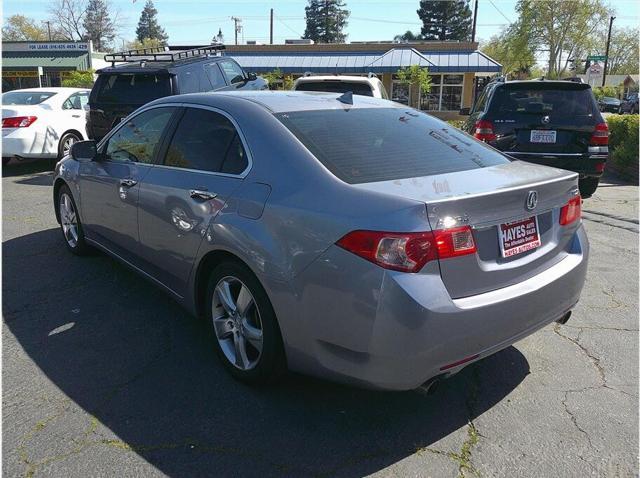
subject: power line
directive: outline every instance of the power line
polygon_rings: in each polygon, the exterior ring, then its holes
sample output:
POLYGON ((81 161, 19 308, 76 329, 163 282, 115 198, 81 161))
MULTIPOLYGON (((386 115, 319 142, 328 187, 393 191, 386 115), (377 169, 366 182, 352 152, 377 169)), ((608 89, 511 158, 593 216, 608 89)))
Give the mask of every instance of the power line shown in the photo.
POLYGON ((510 25, 512 22, 495 4, 492 0, 489 0, 490 4, 494 7, 499 14, 509 22, 510 25))
POLYGON ((295 30, 283 21, 281 20, 279 16, 275 16, 275 17, 278 21, 280 23, 289 30, 298 36, 302 38, 304 36, 295 30))

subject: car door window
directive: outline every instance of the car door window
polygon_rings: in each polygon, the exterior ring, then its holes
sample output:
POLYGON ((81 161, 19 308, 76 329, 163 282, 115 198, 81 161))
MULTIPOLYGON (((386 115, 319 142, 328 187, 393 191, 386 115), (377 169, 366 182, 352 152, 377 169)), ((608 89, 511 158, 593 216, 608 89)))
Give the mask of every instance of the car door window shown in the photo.
POLYGON ((229 174, 240 174, 247 168, 248 162, 245 150, 236 129, 229 119, 221 114, 208 110, 196 108, 187 108, 174 134, 166 154, 164 164, 168 166, 229 174))
POLYGON ((226 60, 224 61, 220 61, 219 64, 221 68, 229 83, 232 84, 244 81, 244 72, 238 64, 233 61, 226 60))
POLYGON ((220 69, 216 63, 210 63, 212 64, 205 65, 204 69, 214 90, 222 88, 226 86, 225 80, 220 69))
POLYGON ((88 102, 88 98, 89 94, 88 92, 81 92, 72 94, 63 104, 62 107, 63 110, 71 110, 69 109, 79 110, 84 109, 88 102))
POLYGON ((122 125, 115 134, 110 137, 104 151, 108 160, 120 162, 129 162, 152 163, 163 132, 175 110, 173 107, 162 107, 148 110, 132 118, 122 125))

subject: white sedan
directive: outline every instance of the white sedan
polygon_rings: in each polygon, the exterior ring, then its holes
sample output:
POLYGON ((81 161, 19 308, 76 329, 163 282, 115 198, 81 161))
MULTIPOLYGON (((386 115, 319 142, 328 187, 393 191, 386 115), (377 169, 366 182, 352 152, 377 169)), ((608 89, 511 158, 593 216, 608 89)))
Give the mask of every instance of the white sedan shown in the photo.
POLYGON ((3 166, 13 158, 61 158, 68 153, 73 143, 86 138, 85 120, 86 121, 84 108, 88 101, 90 89, 57 87, 49 88, 34 88, 9 91, 2 95, 2 150, 3 166))

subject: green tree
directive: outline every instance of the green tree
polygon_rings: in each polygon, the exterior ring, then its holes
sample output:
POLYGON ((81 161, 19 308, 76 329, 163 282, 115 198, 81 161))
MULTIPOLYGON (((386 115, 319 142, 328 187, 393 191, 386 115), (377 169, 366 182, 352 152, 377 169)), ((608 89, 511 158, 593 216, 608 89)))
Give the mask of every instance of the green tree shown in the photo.
POLYGON ((2 28, 2 37, 3 41, 46 41, 48 38, 47 28, 40 25, 33 19, 20 14, 16 14, 9 17, 2 28))
POLYGON ((163 46, 160 40, 156 39, 146 38, 142 41, 136 39, 130 42, 128 42, 126 46, 128 50, 140 49, 144 49, 159 48, 163 46))
POLYGON ((531 45, 531 41, 528 30, 523 30, 516 25, 503 30, 499 35, 494 36, 487 42, 483 42, 480 46, 480 50, 487 55, 502 64, 502 74, 524 79, 531 75, 531 69, 536 65, 535 52, 531 45))
POLYGON ((62 87, 86 88, 90 88, 93 86, 94 82, 93 70, 87 70, 85 71, 72 71, 62 82, 62 87))
POLYGON ((269 89, 274 90, 280 89, 287 90, 291 90, 293 87, 294 81, 291 75, 287 75, 283 74, 279 67, 273 70, 268 72, 261 75, 264 79, 266 79, 269 85, 269 89))
POLYGON ((159 24, 157 18, 157 11, 152 0, 147 0, 147 1, 141 14, 136 31, 136 37, 138 41, 142 42, 146 39, 157 40, 163 46, 167 45, 168 36, 164 30, 159 24))
POLYGON ((574 59, 576 62, 586 54, 600 31, 608 26, 607 18, 610 13, 602 0, 576 0, 568 1, 546 0, 519 0, 516 6, 516 12, 520 15, 517 24, 520 29, 528 32, 531 46, 535 51, 542 51, 548 54, 548 68, 547 75, 551 78, 558 78, 566 75, 574 59))
POLYGON ((469 7, 469 0, 451 0, 447 1, 437 0, 421 0, 417 13, 423 23, 421 34, 424 40, 437 40, 442 41, 449 40, 466 41, 470 39, 472 26, 472 19, 471 11, 469 7))
POLYGON ((398 78, 402 83, 412 85, 418 86, 423 94, 431 91, 431 76, 429 75, 428 68, 417 65, 411 65, 411 66, 402 68, 397 71, 396 74, 398 78))
MULTIPOLYGON (((640 33, 638 27, 616 28, 614 23, 611 39, 608 63, 608 74, 638 74, 639 68, 639 47, 638 40, 640 33)), ((605 54, 606 50, 606 33, 605 30, 597 41, 597 46, 589 53, 601 54, 605 54)))
POLYGON ((405 33, 398 35, 394 36, 394 42, 398 42, 417 41, 423 40, 422 36, 421 34, 417 34, 409 30, 408 29, 405 33))
POLYGON ((304 34, 304 38, 310 39, 315 42, 328 43, 344 43, 347 36, 343 31, 347 24, 347 20, 350 13, 345 7, 344 1, 340 0, 309 0, 308 4, 305 8, 306 22, 306 28, 304 34))
POLYGON ((92 41, 94 50, 101 52, 108 50, 116 35, 116 26, 115 19, 111 17, 109 12, 112 8, 107 0, 89 0, 86 15, 84 19, 83 25, 86 32, 86 38, 92 41))

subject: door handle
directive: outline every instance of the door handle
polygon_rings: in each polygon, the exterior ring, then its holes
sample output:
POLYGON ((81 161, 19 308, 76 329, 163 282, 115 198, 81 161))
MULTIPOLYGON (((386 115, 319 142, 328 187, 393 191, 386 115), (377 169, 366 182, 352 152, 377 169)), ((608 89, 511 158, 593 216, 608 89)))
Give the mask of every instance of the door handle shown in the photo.
POLYGON ((217 194, 215 193, 211 193, 205 190, 199 190, 193 189, 191 190, 190 191, 190 197, 195 199, 210 200, 216 198, 217 194))
POLYGON ((81 116, 82 115, 74 114, 71 116, 74 118, 80 118, 81 116))
POLYGON ((120 182, 121 185, 127 187, 131 187, 136 185, 137 183, 137 181, 132 179, 122 179, 120 182))

